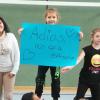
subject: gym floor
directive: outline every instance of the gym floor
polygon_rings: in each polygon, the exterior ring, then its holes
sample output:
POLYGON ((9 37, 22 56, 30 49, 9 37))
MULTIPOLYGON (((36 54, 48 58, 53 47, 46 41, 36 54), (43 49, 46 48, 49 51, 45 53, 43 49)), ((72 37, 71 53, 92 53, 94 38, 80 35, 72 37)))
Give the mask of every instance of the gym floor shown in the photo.
MULTIPOLYGON (((73 94, 61 94, 61 98, 60 96, 59 100, 73 100, 73 99, 75 95, 73 94)), ((13 98, 13 100, 21 100, 22 95, 27 92, 15 92, 13 98)), ((44 99, 45 100, 52 100, 51 95, 49 94, 43 93, 42 99, 43 97, 44 99)))
MULTIPOLYGON (((61 87, 61 92, 59 100, 73 100, 74 96, 75 98, 76 90, 78 88, 72 87, 67 87, 69 88, 65 87, 61 87)), ((14 95, 13 96, 13 100, 21 100, 22 95, 28 92, 30 92, 34 90, 34 87, 31 86, 30 88, 30 86, 26 87, 22 86, 24 87, 20 86, 22 87, 18 86, 16 87, 15 88, 14 95)), ((51 87, 47 88, 49 87, 45 87, 44 90, 42 98, 44 98, 44 100, 52 100, 51 94, 50 91, 51 93, 50 88, 51 87)), ((86 96, 90 96, 90 91, 88 90, 86 94, 86 96)))

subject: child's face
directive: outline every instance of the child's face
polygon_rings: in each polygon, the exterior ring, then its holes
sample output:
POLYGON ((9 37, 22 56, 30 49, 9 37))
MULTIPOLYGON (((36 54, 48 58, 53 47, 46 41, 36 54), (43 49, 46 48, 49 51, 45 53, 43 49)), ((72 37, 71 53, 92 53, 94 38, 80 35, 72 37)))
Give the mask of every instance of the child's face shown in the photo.
POLYGON ((96 32, 93 36, 92 39, 93 43, 97 45, 100 45, 100 32, 96 32))
POLYGON ((4 25, 2 21, 0 19, 0 33, 2 33, 4 29, 4 25))
POLYGON ((56 12, 51 12, 50 14, 49 12, 45 18, 47 24, 57 24, 58 22, 58 17, 56 12))

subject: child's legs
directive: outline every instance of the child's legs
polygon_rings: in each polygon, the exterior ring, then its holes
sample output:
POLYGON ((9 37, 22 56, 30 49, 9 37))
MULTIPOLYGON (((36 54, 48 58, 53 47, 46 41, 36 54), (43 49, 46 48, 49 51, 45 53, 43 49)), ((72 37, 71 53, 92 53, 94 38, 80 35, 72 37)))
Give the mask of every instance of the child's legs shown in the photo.
POLYGON ((76 96, 74 100, 80 100, 82 97, 83 99, 88 88, 88 86, 86 84, 80 83, 79 82, 77 92, 76 96))
POLYGON ((7 75, 10 73, 4 73, 3 83, 4 85, 4 100, 13 100, 13 96, 11 95, 13 95, 13 91, 15 82, 15 76, 11 78, 7 75))
POLYGON ((60 97, 60 76, 59 70, 58 73, 59 75, 57 76, 55 76, 56 70, 57 67, 50 67, 51 74, 52 80, 51 86, 52 96, 53 98, 57 98, 60 97))
POLYGON ((100 84, 92 84, 90 88, 93 100, 100 100, 100 84))
POLYGON ((0 100, 2 100, 2 94, 3 90, 2 92, 3 86, 3 74, 4 73, 0 72, 0 100))
POLYGON ((38 97, 42 97, 41 96, 43 92, 43 87, 45 79, 46 73, 49 67, 45 66, 47 67, 41 66, 39 66, 38 69, 38 71, 36 79, 36 84, 35 95, 36 93, 38 97))

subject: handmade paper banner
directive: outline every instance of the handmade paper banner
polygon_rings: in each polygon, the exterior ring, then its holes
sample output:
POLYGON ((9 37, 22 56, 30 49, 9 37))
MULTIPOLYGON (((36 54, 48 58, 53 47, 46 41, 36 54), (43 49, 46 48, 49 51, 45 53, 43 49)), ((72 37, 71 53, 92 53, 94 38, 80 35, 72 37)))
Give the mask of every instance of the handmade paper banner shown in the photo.
POLYGON ((24 29, 21 34, 20 46, 21 58, 21 64, 30 64, 37 65, 54 66, 61 66, 61 67, 65 66, 69 65, 67 66, 75 65, 79 50, 79 37, 80 27, 78 26, 73 26, 59 25, 37 24, 27 23, 23 23, 22 26, 24 29))

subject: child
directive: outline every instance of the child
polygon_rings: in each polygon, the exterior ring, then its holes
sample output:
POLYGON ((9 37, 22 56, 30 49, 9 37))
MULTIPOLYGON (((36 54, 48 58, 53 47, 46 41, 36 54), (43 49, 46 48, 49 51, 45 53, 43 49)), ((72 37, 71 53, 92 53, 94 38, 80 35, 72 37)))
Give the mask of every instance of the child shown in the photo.
MULTIPOLYGON (((51 94, 53 98, 53 100, 58 100, 58 99, 60 96, 60 73, 59 72, 60 68, 53 66, 39 66, 38 69, 38 71, 36 79, 36 86, 35 93, 40 99, 43 91, 43 87, 45 80, 47 70, 50 68, 51 78, 52 78, 51 89, 52 94, 51 94), (57 78, 57 70, 59 74, 57 78)), ((46 10, 45 15, 45 22, 48 24, 57 24, 59 19, 59 15, 57 10, 55 9, 50 9, 50 8, 46 10)), ((84 33, 80 32, 80 38, 83 38, 83 34, 84 33)))
MULTIPOLYGON (((92 44, 88 46, 84 47, 77 60, 77 65, 84 57, 84 64, 82 69, 80 73, 79 81, 76 97, 73 99, 75 100, 79 100, 83 99, 86 92, 89 87, 91 92, 92 97, 89 99, 87 100, 100 100, 100 28, 98 28, 94 29, 91 33, 91 36, 92 44)), ((62 69, 62 73, 67 72, 65 71, 69 70, 68 68, 71 68, 69 67, 67 68, 67 66, 63 68, 62 69)))
MULTIPOLYGON (((58 97, 60 97, 60 93, 59 95, 60 91, 60 74, 59 73, 60 69, 53 66, 52 67, 48 66, 38 66, 38 71, 36 79, 36 83, 35 96, 37 96, 40 100, 42 95, 43 89, 43 87, 45 80, 46 73, 49 68, 50 68, 51 76, 52 80, 51 87, 53 88, 51 88, 53 100, 58 100, 58 97)), ((58 23, 59 15, 57 10, 55 9, 47 9, 45 15, 45 20, 46 24, 57 24, 58 23)), ((18 31, 19 35, 23 30, 23 28, 20 28, 18 31)))
POLYGON ((8 27, 8 26, 5 21, 1 16, 0 18, 0 100, 2 100, 3 97, 4 99, 5 100, 13 100, 13 90, 15 82, 16 75, 18 71, 19 67, 20 56, 19 52, 19 48, 17 40, 13 33, 11 33, 8 27), (4 93, 4 97, 3 95, 4 93))
MULTIPOLYGON (((58 99, 60 96, 59 92, 60 94, 60 75, 58 75, 57 79, 55 75, 57 68, 58 67, 50 66, 38 66, 38 71, 36 79, 36 86, 35 93, 40 99, 43 91, 43 86, 45 81, 46 73, 50 67, 51 78, 52 78, 51 88, 53 100, 58 100, 58 99)), ((57 10, 55 9, 47 9, 45 15, 45 22, 48 24, 57 24, 58 23, 59 15, 57 10)))
MULTIPOLYGON (((40 98, 41 98, 43 91, 43 86, 45 82, 46 73, 48 70, 49 69, 50 69, 51 77, 52 78, 51 89, 52 94, 51 94, 53 98, 53 100, 58 100, 58 99, 60 96, 60 71, 59 73, 60 69, 59 67, 51 66, 45 66, 41 65, 39 66, 38 67, 38 71, 36 79, 36 85, 35 94, 40 98)), ((45 20, 46 24, 58 24, 59 16, 58 11, 57 10, 53 8, 51 10, 50 8, 46 10, 45 15, 45 20)), ((84 33, 80 32, 80 37, 83 38, 83 34, 84 33)), ((19 33, 24 29, 21 29, 23 28, 19 29, 19 33)))

